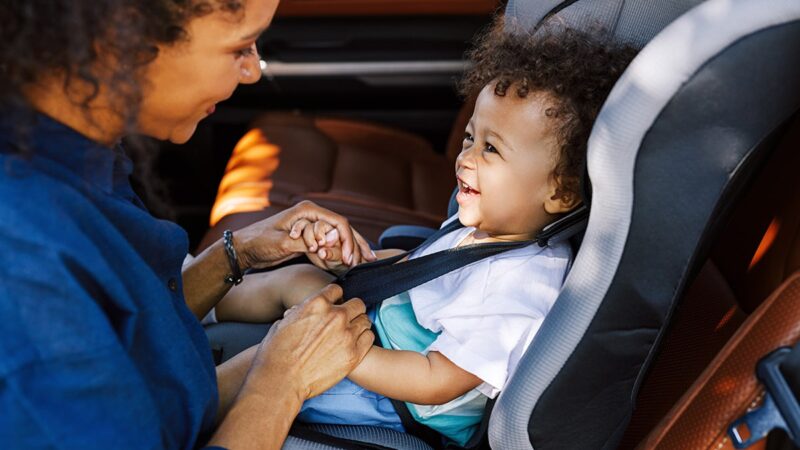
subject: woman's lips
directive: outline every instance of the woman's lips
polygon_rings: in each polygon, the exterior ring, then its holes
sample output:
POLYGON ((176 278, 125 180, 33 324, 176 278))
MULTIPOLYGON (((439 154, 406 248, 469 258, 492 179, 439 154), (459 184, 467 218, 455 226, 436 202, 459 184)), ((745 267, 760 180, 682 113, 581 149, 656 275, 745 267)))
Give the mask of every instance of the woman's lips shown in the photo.
POLYGON ((206 112, 208 116, 214 113, 216 106, 217 105, 213 105, 209 107, 206 112))

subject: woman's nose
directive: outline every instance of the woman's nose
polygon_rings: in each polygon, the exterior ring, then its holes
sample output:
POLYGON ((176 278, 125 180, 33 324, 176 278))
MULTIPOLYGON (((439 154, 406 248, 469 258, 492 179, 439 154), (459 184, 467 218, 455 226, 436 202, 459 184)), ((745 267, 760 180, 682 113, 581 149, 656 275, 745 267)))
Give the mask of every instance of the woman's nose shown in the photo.
POLYGON ((261 77, 261 70, 260 63, 261 61, 259 57, 253 56, 244 61, 241 67, 240 82, 242 84, 252 84, 257 82, 261 77))

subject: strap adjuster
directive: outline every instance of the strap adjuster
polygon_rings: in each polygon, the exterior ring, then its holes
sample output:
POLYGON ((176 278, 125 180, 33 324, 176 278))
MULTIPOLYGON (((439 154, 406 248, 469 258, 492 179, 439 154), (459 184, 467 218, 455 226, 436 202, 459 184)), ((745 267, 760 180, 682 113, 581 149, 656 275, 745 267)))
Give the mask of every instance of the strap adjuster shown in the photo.
POLYGON ((756 371, 757 378, 764 384, 766 390, 762 406, 748 413, 734 421, 728 428, 728 434, 735 448, 740 449, 746 448, 766 436, 772 430, 776 428, 784 429, 795 445, 800 446, 800 405, 798 401, 780 370, 780 365, 792 351, 792 347, 781 347, 770 353, 759 361, 756 371), (743 424, 749 429, 749 436, 745 439, 740 431, 743 424))

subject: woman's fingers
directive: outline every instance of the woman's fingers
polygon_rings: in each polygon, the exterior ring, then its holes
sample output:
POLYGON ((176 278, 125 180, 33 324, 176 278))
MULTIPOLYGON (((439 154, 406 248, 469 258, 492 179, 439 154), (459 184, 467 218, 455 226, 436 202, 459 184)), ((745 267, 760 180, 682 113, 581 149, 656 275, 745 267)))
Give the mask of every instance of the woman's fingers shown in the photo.
POLYGON ((352 252, 350 257, 346 262, 345 260, 344 245, 342 245, 342 260, 345 261, 348 266, 352 267, 358 264, 362 261, 362 253, 361 248, 358 244, 355 239, 356 231, 351 229, 352 234, 353 238, 352 247, 352 252))
MULTIPOLYGON (((326 300, 328 303, 333 304, 337 303, 342 297, 343 293, 342 289, 339 285, 335 284, 329 284, 322 289, 315 297, 320 297, 326 300)), ((352 320, 352 317, 348 316, 348 320, 352 320)), ((349 308, 357 308, 352 306, 349 308)))
MULTIPOLYGON (((364 303, 361 299, 354 298, 345 302, 341 306, 347 314, 348 321, 351 321, 357 317, 363 315, 366 311, 366 307, 364 303)), ((341 293, 338 297, 341 298, 341 293)), ((341 287, 339 290, 341 291, 341 287)))
POLYGON ((289 236, 293 239, 297 239, 301 237, 303 230, 311 223, 305 219, 301 219, 296 221, 295 221, 290 230, 289 236))
POLYGON ((302 238, 306 245, 309 252, 316 252, 318 248, 317 240, 314 234, 313 225, 309 224, 303 230, 302 234, 302 238))
POLYGON ((357 363, 360 363, 375 343, 375 336, 371 329, 371 323, 366 316, 362 315, 356 320, 367 322, 361 326, 357 326, 356 329, 362 329, 356 341, 354 350, 357 363))
POLYGON ((371 261, 375 261, 377 258, 375 254, 370 247, 369 244, 357 231, 353 230, 354 235, 357 246, 360 248, 363 259, 357 263, 360 263, 364 260, 371 261))

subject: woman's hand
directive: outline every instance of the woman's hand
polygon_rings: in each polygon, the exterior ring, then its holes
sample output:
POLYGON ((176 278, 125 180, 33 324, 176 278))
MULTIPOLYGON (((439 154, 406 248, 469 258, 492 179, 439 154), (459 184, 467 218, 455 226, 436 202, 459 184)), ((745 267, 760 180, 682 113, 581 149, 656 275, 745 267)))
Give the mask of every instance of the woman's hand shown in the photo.
POLYGON ((347 219, 309 201, 303 201, 293 207, 238 231, 234 235, 235 245, 239 253, 240 266, 244 269, 270 267, 307 252, 317 252, 320 246, 311 241, 312 247, 300 236, 293 238, 289 236, 293 225, 301 221, 312 224, 319 222, 329 224, 338 234, 338 244, 341 248, 341 259, 348 265, 355 261, 372 258, 372 253, 367 242, 351 228, 347 219))
MULTIPOLYGON (((234 244, 241 269, 270 267, 305 253, 317 251, 321 249, 309 250, 305 240, 298 236, 290 237, 291 226, 301 220, 311 224, 324 222, 337 232, 337 251, 343 261, 359 262, 365 257, 375 259, 367 242, 353 230, 345 218, 310 202, 304 201, 287 210, 244 228, 234 233, 234 244)), ((187 305, 198 319, 202 319, 230 289, 231 285, 223 281, 232 273, 222 240, 218 240, 183 267, 183 290, 187 305)))
POLYGON ((365 314, 365 305, 360 299, 352 299, 341 305, 334 305, 341 300, 342 290, 338 285, 331 284, 325 287, 319 294, 288 310, 283 319, 275 323, 263 342, 254 360, 252 372, 259 367, 267 367, 271 370, 277 369, 281 376, 289 380, 302 400, 318 395, 338 382, 359 364, 373 343, 374 336, 371 330, 371 322, 365 314))
MULTIPOLYGON (((360 259, 354 256, 349 263, 345 262, 342 253, 343 242, 341 240, 337 229, 324 221, 320 221, 312 223, 304 218, 293 224, 290 231, 290 237, 303 239, 309 251, 305 254, 313 264, 322 269, 339 275, 345 272, 350 268, 367 261, 374 261, 377 257, 371 249, 366 253, 362 252, 360 259)), ((357 242, 366 242, 358 232, 353 230, 354 235, 357 242)))
MULTIPOLYGON (((371 348, 374 338, 363 302, 353 299, 341 305, 335 305, 342 295, 341 287, 330 284, 317 295, 288 311, 283 319, 275 324, 257 349, 243 384, 236 380, 238 371, 235 367, 218 381, 229 389, 221 389, 221 402, 225 405, 233 396, 232 392, 238 391, 230 408, 209 444, 230 448, 280 448, 303 401, 319 394, 339 381, 356 367, 371 348)), ((249 363, 249 358, 240 358, 240 365, 249 363)))

